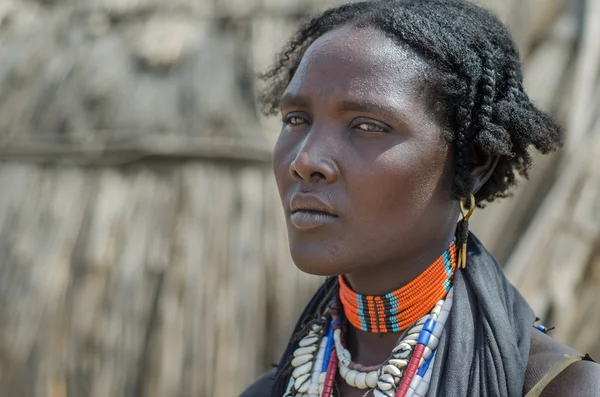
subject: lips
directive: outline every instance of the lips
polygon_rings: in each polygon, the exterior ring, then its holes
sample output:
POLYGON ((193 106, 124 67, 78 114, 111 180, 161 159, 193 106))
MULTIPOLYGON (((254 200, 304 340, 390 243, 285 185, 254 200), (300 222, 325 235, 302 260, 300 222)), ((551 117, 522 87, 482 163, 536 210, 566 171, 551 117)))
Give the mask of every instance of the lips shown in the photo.
POLYGON ((290 201, 290 221, 297 230, 308 231, 334 222, 339 218, 334 209, 324 201, 313 195, 309 194, 294 194, 290 201))
POLYGON ((316 196, 311 194, 296 194, 292 196, 290 203, 290 212, 293 214, 297 212, 307 212, 311 213, 320 214, 337 217, 337 215, 330 205, 327 204, 316 196))

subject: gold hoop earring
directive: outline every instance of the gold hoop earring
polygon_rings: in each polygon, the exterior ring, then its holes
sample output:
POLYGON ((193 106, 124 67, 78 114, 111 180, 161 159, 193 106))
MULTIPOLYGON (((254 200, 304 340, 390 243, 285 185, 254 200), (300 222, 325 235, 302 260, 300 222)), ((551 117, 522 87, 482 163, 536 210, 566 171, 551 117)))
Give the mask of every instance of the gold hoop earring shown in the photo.
POLYGON ((457 268, 465 269, 466 267, 467 250, 468 226, 468 221, 475 208, 475 198, 472 193, 469 198, 470 206, 468 212, 465 208, 465 201, 468 199, 462 196, 459 201, 460 210, 462 218, 457 225, 456 232, 457 244, 459 249, 457 255, 457 268))

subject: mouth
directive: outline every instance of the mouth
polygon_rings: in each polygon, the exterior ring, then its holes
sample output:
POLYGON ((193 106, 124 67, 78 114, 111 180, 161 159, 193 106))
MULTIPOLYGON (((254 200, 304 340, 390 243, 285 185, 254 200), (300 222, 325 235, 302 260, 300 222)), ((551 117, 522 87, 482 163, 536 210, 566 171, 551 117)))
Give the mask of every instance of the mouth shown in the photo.
POLYGON ((338 217, 325 212, 312 210, 297 210, 292 212, 290 216, 291 223, 298 229, 303 231, 314 229, 331 223, 338 219, 338 217))
POLYGON ((302 213, 310 215, 321 215, 325 216, 338 217, 326 211, 325 211, 310 209, 297 209, 290 212, 291 216, 298 213, 302 213))
POLYGON ((301 194, 295 194, 290 201, 290 219, 293 226, 300 230, 310 230, 331 223, 338 219, 338 216, 332 207, 327 204, 324 201, 313 195, 301 194))

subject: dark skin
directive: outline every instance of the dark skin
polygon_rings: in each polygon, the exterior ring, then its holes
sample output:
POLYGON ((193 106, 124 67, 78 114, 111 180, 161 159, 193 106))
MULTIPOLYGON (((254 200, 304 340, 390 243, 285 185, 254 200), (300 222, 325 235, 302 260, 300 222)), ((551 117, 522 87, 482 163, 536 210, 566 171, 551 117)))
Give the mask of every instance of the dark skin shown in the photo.
MULTIPOLYGON (((347 26, 330 32, 317 39, 308 49, 282 97, 281 106, 283 125, 273 156, 273 167, 287 222, 291 255, 297 267, 308 273, 328 276, 344 274, 353 290, 362 294, 379 295, 402 287, 426 269, 448 246, 453 238, 459 214, 458 202, 452 195, 454 160, 452 149, 442 138, 443 124, 428 102, 430 96, 424 94, 424 82, 436 72, 411 50, 400 46, 378 30, 347 26), (311 213, 307 214, 308 224, 294 221, 294 196, 299 194, 325 205, 328 214, 321 218, 311 213)), ((398 338, 397 333, 373 334, 352 328, 348 331, 347 343, 355 361, 365 365, 379 364, 387 359, 398 338)), ((475 192, 487 181, 499 159, 472 148, 476 161, 471 170, 475 192)), ((338 383, 343 397, 363 396, 365 392, 350 387, 343 381, 338 383)))

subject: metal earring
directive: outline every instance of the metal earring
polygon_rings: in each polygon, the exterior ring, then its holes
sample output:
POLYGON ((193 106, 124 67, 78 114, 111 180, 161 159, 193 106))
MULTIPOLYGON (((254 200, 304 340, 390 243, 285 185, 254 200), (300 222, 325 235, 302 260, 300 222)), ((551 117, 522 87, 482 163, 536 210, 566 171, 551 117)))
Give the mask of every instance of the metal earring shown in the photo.
POLYGON ((472 193, 469 198, 470 202, 470 207, 468 211, 465 208, 465 203, 468 198, 461 197, 459 201, 460 211, 463 218, 458 222, 456 231, 457 243, 459 249, 457 257, 457 268, 465 269, 466 267, 467 248, 468 228, 468 220, 472 214, 475 208, 475 198, 472 193))

